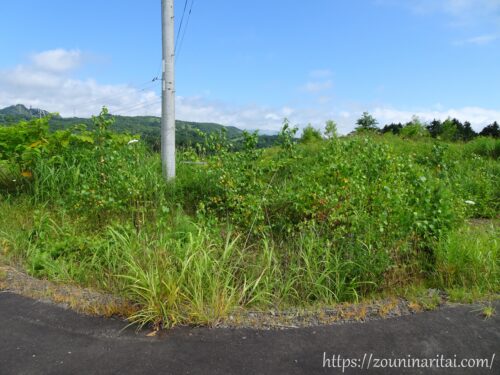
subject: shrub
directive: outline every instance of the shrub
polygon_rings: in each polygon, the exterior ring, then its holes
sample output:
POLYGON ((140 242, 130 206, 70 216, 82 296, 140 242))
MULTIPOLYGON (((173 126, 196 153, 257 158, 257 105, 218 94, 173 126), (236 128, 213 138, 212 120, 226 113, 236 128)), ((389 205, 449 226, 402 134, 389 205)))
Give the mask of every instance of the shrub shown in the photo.
POLYGON ((323 139, 320 131, 314 128, 313 128, 311 124, 308 124, 303 130, 302 135, 300 141, 303 143, 309 143, 321 141, 323 139))
POLYGON ((500 139, 497 139, 489 137, 478 137, 464 145, 466 152, 480 156, 489 157, 489 158, 498 159, 500 156, 500 139))
POLYGON ((412 121, 413 122, 407 124, 399 131, 399 135, 404 138, 414 138, 412 139, 418 138, 429 137, 430 135, 429 131, 428 131, 422 123, 416 118, 412 121))

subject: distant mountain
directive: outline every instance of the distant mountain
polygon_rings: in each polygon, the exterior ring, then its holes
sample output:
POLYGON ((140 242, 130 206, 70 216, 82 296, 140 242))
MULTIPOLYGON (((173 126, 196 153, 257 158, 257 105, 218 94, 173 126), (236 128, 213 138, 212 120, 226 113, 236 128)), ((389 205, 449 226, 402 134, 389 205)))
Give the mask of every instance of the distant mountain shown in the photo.
POLYGON ((0 121, 2 121, 2 117, 11 117, 16 118, 29 119, 35 117, 42 117, 47 116, 50 112, 36 108, 28 108, 22 104, 17 104, 1 109, 0 110, 0 121))
MULTIPOLYGON (((205 123, 176 120, 176 144, 181 147, 193 145, 202 142, 203 138, 199 135, 198 131, 205 133, 219 132, 225 128, 229 140, 238 145, 243 138, 243 131, 233 126, 226 126, 215 123, 205 123)), ((116 119, 112 127, 113 131, 135 134, 139 134, 154 150, 160 150, 160 140, 161 118, 152 116, 112 116, 116 119)), ((0 109, 0 125, 7 125, 34 118, 43 117, 49 114, 49 112, 39 109, 28 108, 21 104, 0 109)), ((49 122, 50 129, 54 131, 59 130, 66 129, 77 124, 84 124, 90 128, 92 124, 92 120, 88 118, 69 117, 65 118, 58 116, 52 116, 49 122)), ((277 135, 259 135, 258 147, 268 147, 273 145, 277 139, 277 135)))

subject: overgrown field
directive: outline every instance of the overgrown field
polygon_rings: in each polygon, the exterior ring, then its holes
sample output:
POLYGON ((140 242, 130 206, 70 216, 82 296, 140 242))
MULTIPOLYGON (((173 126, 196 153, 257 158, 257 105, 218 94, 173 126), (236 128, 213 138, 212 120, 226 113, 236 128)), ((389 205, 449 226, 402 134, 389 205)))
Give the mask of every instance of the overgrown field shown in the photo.
POLYGON ((104 113, 94 119, 94 129, 77 128, 49 134, 46 119, 0 128, 0 247, 5 261, 20 262, 34 276, 95 287, 124 296, 141 306, 132 321, 162 325, 215 323, 237 308, 282 308, 292 306, 308 307, 362 299, 419 286, 446 289, 453 295, 485 295, 499 293, 500 271, 498 215, 500 202, 498 140, 480 137, 469 143, 446 143, 435 140, 404 140, 392 135, 365 134, 304 143, 294 142, 294 130, 285 123, 278 146, 264 150, 256 148, 256 135, 245 134, 245 149, 234 153, 223 134, 207 136, 204 144, 178 153, 178 175, 175 183, 166 184, 161 175, 160 157, 131 136, 110 132, 111 119, 104 113))

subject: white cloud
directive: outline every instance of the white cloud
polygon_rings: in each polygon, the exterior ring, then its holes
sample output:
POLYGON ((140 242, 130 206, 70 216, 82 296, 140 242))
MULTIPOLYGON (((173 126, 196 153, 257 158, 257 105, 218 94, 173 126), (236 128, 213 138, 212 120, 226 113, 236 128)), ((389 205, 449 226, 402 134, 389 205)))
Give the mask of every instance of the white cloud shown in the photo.
POLYGON ((35 54, 30 57, 34 65, 41 70, 51 71, 56 72, 64 72, 72 70, 78 67, 82 62, 82 54, 80 50, 74 50, 54 49, 35 54))
POLYGON ((211 101, 201 97, 187 97, 177 96, 176 101, 176 118, 192 121, 203 122, 212 122, 239 127, 240 129, 254 130, 258 129, 266 131, 277 131, 281 129, 282 123, 284 118, 293 114, 297 111, 289 107, 273 108, 266 106, 253 105, 241 106, 234 106, 219 102, 211 101))
MULTIPOLYGON (((28 66, 19 65, 13 69, 4 71, 0 71, 0 82, 12 91, 22 91, 31 89, 56 88, 60 86, 62 82, 62 78, 54 73, 41 70, 34 69, 28 66)), ((13 95, 13 92, 8 93, 13 95)))
POLYGON ((323 81, 310 81, 305 84, 302 88, 302 90, 303 90, 310 93, 317 93, 323 91, 330 90, 328 89, 332 88, 333 84, 331 80, 327 80, 323 81))
POLYGON ((292 108, 288 107, 287 107, 286 106, 282 108, 282 112, 284 116, 289 116, 293 114, 294 110, 292 108))
POLYGON ((487 35, 482 35, 465 39, 455 42, 455 45, 463 45, 467 44, 482 45, 486 45, 491 43, 499 38, 497 35, 489 34, 487 35))
POLYGON ((147 113, 153 109, 152 113, 159 114, 159 110, 153 106, 159 106, 160 99, 152 89, 152 85, 141 90, 127 85, 111 85, 101 84, 92 79, 80 80, 62 74, 78 67, 82 61, 80 52, 76 50, 69 51, 63 50, 50 50, 32 56, 30 64, 17 66, 11 69, 0 70, 0 108, 19 103, 51 111, 58 112, 63 116, 80 116, 85 117, 98 113, 103 105, 107 105, 111 112, 135 115, 147 113))
POLYGON ((269 113, 265 115, 265 119, 270 120, 281 120, 281 117, 274 113, 269 113))
POLYGON ((300 87, 300 90, 303 91, 314 94, 329 90, 333 87, 333 82, 331 78, 333 74, 331 70, 327 69, 317 69, 315 70, 311 70, 308 74, 310 80, 300 87))
MULTIPOLYGON (((152 115, 159 116, 161 112, 160 98, 154 90, 154 84, 160 85, 158 81, 141 88, 123 84, 117 85, 101 84, 92 79, 79 80, 61 73, 77 66, 75 63, 41 64, 33 60, 31 64, 21 65, 5 70, 0 70, 0 108, 19 103, 59 113, 65 117, 75 116, 86 117, 99 113, 103 104, 109 107, 111 113, 129 115, 152 115)), ((265 133, 277 131, 281 128, 283 120, 286 116, 294 126, 298 124, 301 128, 310 123, 317 128, 323 128, 326 120, 332 119, 338 122, 339 132, 345 134, 353 130, 356 119, 361 115, 360 105, 340 106, 331 99, 326 110, 324 105, 312 104, 303 107, 251 105, 237 106, 209 99, 206 95, 193 97, 176 96, 176 118, 191 121, 214 122, 251 130, 258 129, 265 133)), ((454 109, 447 109, 439 105, 432 108, 414 111, 402 110, 382 106, 367 108, 375 116, 381 125, 392 122, 408 122, 415 114, 424 121, 429 121, 435 118, 445 120, 448 116, 471 122, 475 130, 479 130, 486 125, 500 120, 500 110, 475 107, 466 107, 454 109)), ((331 87, 331 82, 324 81, 318 85, 309 87, 322 90, 331 87)))

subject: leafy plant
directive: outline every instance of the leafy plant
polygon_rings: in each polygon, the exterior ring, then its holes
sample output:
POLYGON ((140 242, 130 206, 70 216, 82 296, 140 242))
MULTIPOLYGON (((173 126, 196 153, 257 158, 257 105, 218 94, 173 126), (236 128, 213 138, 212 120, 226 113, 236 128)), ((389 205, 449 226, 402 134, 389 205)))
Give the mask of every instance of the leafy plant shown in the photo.
POLYGON ((311 124, 309 124, 303 129, 302 134, 300 141, 303 143, 310 143, 319 141, 323 139, 320 131, 314 128, 313 128, 311 124))
POLYGON ((378 123, 376 119, 371 115, 367 112, 363 112, 362 116, 356 121, 356 125, 357 125, 355 129, 357 132, 369 131, 373 131, 378 129, 377 126, 378 123))

